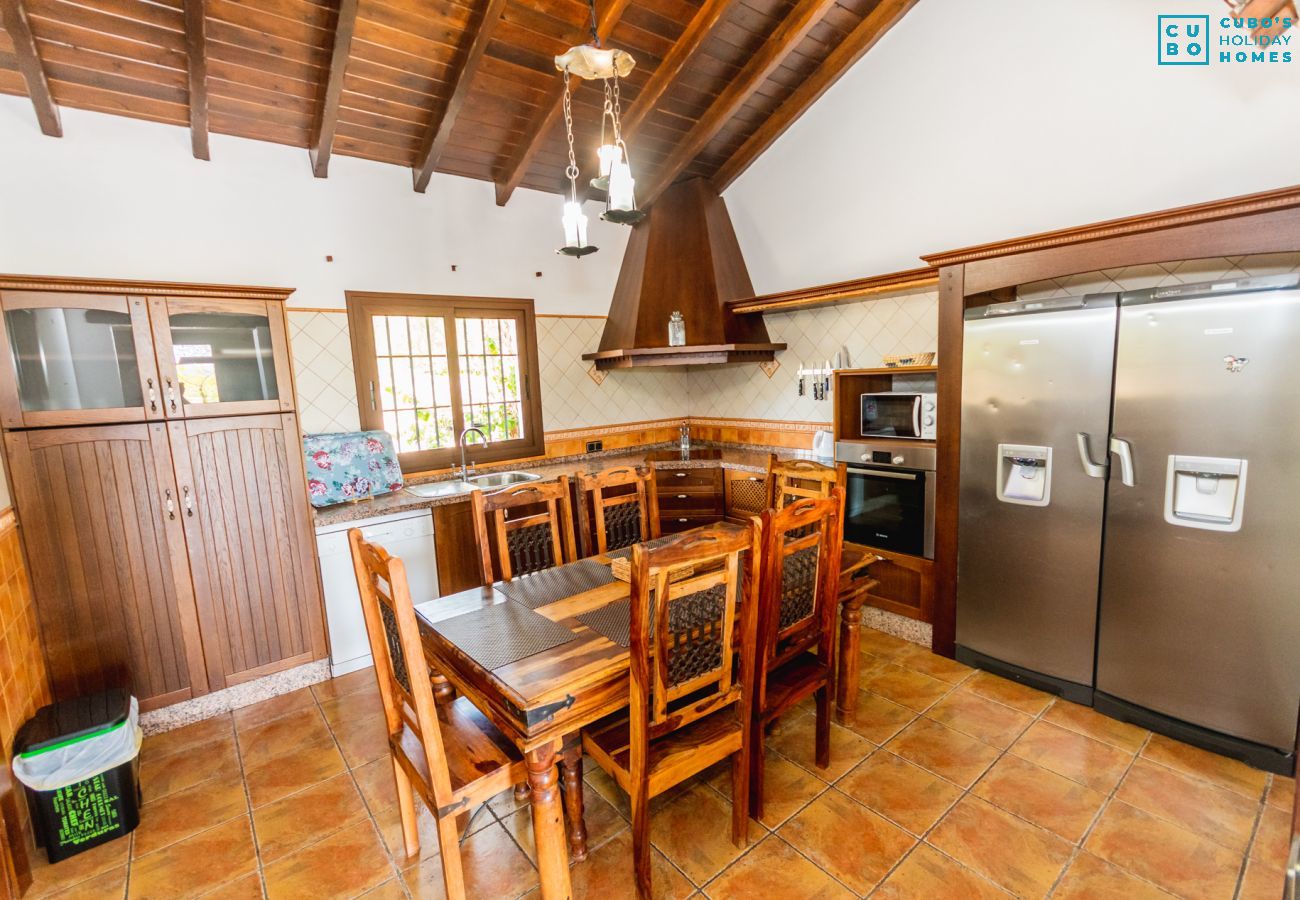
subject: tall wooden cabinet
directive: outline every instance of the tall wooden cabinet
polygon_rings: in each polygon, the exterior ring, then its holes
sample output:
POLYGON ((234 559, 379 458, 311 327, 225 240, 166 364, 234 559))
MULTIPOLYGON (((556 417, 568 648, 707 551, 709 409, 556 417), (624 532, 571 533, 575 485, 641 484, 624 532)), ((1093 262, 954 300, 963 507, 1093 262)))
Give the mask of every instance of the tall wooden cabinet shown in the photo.
POLYGON ((57 700, 113 685, 129 685, 145 709, 166 705, 322 657, 327 652, 282 303, 289 290, 0 277, 0 408, 9 477, 26 548, 53 692, 57 700))

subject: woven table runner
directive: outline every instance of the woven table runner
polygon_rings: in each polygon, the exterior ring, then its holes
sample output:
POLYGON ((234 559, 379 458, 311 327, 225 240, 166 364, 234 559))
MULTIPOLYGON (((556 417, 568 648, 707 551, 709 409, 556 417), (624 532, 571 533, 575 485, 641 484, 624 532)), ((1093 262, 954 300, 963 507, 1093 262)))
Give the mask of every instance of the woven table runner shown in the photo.
POLYGON ((589 559, 544 570, 496 584, 495 589, 517 603, 533 609, 589 591, 615 581, 608 565, 589 559))
POLYGON ((506 602, 470 612, 444 620, 433 625, 434 630, 489 672, 573 640, 575 636, 572 631, 515 602, 506 602))
MULTIPOLYGON (((648 541, 643 544, 646 548, 651 549, 660 547, 677 538, 679 535, 668 535, 648 541)), ((632 548, 631 546, 618 550, 609 552, 605 555, 612 559, 619 558, 631 558, 632 548)))

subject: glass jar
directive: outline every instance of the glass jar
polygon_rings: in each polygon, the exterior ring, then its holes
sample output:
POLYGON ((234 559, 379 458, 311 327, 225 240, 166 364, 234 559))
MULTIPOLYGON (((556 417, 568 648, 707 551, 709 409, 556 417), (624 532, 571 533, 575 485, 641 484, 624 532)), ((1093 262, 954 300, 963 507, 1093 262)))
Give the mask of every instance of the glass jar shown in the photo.
POLYGON ((680 311, 673 311, 668 324, 668 345, 673 347, 686 345, 685 323, 680 311))

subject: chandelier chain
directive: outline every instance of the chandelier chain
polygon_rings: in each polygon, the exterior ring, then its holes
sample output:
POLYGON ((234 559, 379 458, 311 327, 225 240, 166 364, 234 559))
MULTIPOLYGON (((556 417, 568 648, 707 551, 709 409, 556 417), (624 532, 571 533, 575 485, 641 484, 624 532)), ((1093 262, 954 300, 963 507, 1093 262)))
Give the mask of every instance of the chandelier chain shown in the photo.
POLYGON ((579 169, 576 162, 571 104, 570 80, 567 68, 564 73, 563 113, 564 117, 568 149, 568 165, 565 173, 571 184, 571 197, 576 200, 576 181, 579 175, 579 169))

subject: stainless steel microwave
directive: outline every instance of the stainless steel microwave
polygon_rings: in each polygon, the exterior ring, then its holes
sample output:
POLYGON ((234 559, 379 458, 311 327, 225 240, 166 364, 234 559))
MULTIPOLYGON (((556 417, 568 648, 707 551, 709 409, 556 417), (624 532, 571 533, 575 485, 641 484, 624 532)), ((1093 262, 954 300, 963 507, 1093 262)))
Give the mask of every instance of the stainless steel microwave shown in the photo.
POLYGON ((887 437, 924 440, 934 440, 936 435, 936 395, 932 393, 904 392, 863 393, 860 398, 861 420, 861 436, 865 438, 887 437))

